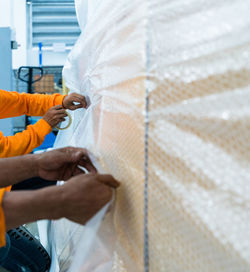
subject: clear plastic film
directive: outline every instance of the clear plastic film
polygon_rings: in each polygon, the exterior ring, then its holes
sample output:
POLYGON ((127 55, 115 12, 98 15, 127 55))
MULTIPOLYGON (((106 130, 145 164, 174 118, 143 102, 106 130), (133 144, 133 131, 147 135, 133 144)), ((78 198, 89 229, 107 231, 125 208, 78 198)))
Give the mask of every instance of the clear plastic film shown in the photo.
POLYGON ((117 192, 114 207, 94 222, 91 228, 81 227, 66 220, 52 222, 54 255, 61 271, 149 271, 158 272, 162 271, 199 272, 250 271, 250 132, 250 0, 213 0, 209 1, 193 0, 188 1, 142 0, 112 0, 98 1, 76 0, 78 18, 82 33, 69 56, 64 68, 65 84, 73 91, 88 96, 90 103, 88 109, 71 112, 73 121, 69 129, 60 133, 56 143, 56 147, 70 145, 88 148, 97 160, 102 170, 115 176, 123 184, 117 192), (92 240, 81 240, 89 229, 93 230, 92 240))

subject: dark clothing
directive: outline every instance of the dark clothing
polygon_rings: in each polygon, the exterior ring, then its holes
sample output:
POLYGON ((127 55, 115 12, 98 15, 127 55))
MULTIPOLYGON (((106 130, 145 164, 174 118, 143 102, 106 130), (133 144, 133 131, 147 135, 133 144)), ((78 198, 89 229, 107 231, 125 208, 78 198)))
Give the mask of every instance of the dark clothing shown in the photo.
POLYGON ((39 241, 25 228, 21 226, 15 229, 8 231, 6 235, 6 246, 1 248, 0 249, 0 266, 1 266, 11 272, 44 272, 48 270, 51 262, 50 257, 39 241))

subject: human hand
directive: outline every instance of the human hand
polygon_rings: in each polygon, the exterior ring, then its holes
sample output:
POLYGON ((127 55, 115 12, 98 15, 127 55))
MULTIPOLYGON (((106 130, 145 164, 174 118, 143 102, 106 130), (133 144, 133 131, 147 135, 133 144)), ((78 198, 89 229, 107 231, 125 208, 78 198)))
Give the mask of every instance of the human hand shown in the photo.
POLYGON ((85 108, 87 107, 87 103, 85 97, 77 93, 72 93, 68 95, 63 99, 62 106, 66 109, 75 110, 79 108, 85 108), (77 105, 73 104, 75 103, 79 103, 77 105))
POLYGON ((61 122, 65 120, 65 118, 67 115, 65 109, 60 105, 58 105, 51 108, 47 111, 43 117, 43 118, 51 127, 55 127, 57 125, 61 122))
POLYGON ((34 159, 36 163, 37 173, 36 175, 48 180, 67 180, 71 177, 85 172, 78 167, 78 165, 83 167, 91 173, 97 173, 96 169, 89 158, 87 150, 82 148, 70 147, 63 148, 57 149, 40 154, 34 155, 35 157, 34 159))
POLYGON ((32 191, 32 192, 23 190, 7 192, 4 195, 2 202, 2 206, 5 216, 5 224, 7 229, 10 229, 26 223, 44 219, 48 219, 53 220, 63 218, 67 218, 77 223, 84 224, 102 208, 107 203, 111 200, 112 194, 111 188, 116 188, 120 185, 111 175, 88 174, 86 175, 78 175, 70 179, 68 182, 61 186, 49 186, 45 188, 32 191))
POLYGON ((69 181, 62 186, 59 186, 61 190, 61 197, 62 201, 61 206, 61 210, 62 214, 58 217, 65 217, 70 220, 76 222, 80 224, 84 224, 92 217, 107 203, 111 200, 112 196, 112 192, 111 188, 115 189, 119 187, 120 183, 114 179, 111 175, 88 174, 86 175, 79 175, 70 179, 69 181))

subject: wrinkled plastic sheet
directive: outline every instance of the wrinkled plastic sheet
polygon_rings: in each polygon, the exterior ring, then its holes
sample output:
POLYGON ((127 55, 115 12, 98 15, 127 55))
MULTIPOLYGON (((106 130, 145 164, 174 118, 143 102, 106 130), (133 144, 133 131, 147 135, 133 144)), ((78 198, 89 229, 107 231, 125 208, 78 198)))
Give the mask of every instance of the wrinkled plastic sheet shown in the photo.
POLYGON ((51 223, 53 258, 59 271, 188 271, 192 272, 221 271, 250 271, 250 143, 250 0, 244 0, 179 1, 152 0, 116 1, 76 0, 77 14, 82 33, 70 54, 64 68, 65 81, 70 90, 88 96, 90 103, 88 109, 72 112, 73 122, 69 129, 59 134, 55 147, 70 145, 89 148, 102 172, 111 173, 122 183, 112 208, 102 210, 85 228, 64 219, 51 223))

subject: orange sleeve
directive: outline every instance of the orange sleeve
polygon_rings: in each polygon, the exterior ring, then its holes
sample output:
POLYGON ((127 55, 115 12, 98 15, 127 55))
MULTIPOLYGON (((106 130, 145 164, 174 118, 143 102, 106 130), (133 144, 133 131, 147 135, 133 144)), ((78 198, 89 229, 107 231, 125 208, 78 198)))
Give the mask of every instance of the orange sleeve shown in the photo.
POLYGON ((38 116, 43 116, 48 110, 50 108, 57 105, 62 104, 63 98, 64 100, 65 95, 57 94, 50 95, 40 94, 29 94, 25 93, 11 92, 0 90, 0 118, 16 117, 21 115, 38 116))
POLYGON ((0 191, 0 247, 1 247, 5 246, 6 242, 5 237, 6 229, 5 218, 2 206, 2 201, 4 194, 6 190, 5 188, 1 188, 0 191))
POLYGON ((43 143, 45 136, 51 132, 53 128, 45 121, 46 120, 40 119, 36 124, 28 126, 27 129, 22 132, 18 133, 13 136, 11 136, 5 137, 1 131, 0 134, 0 158, 9 157, 27 154, 29 153, 35 148, 39 146, 43 143))

